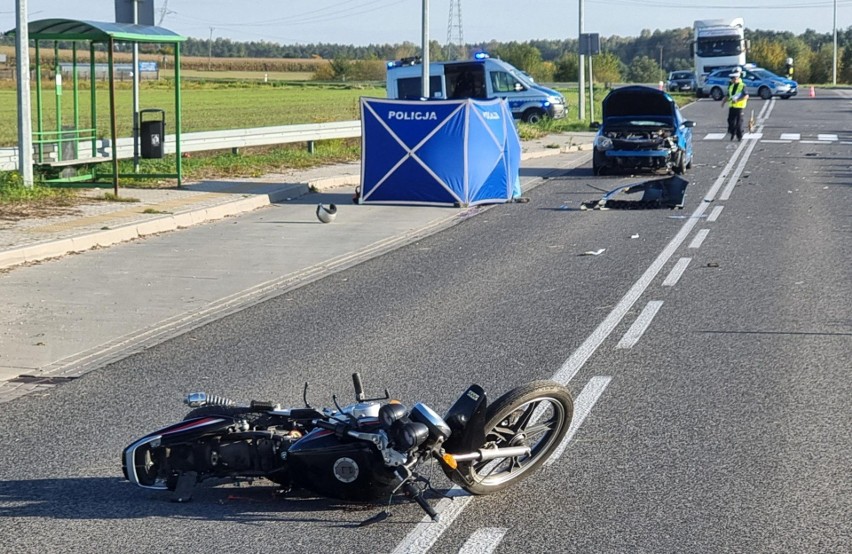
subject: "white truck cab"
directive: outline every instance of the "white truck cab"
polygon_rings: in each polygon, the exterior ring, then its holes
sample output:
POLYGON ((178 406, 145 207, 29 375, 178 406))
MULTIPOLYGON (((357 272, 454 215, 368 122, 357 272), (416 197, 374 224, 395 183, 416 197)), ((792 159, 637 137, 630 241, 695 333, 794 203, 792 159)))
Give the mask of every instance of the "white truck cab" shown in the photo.
MULTIPOLYGON (((476 98, 483 99, 504 98, 514 117, 529 123, 536 123, 546 116, 555 119, 565 118, 568 106, 562 94, 537 84, 525 73, 507 63, 480 53, 470 60, 430 63, 430 99, 476 98)), ((419 58, 408 58, 387 63, 387 97, 393 99, 421 99, 422 68, 419 58)))

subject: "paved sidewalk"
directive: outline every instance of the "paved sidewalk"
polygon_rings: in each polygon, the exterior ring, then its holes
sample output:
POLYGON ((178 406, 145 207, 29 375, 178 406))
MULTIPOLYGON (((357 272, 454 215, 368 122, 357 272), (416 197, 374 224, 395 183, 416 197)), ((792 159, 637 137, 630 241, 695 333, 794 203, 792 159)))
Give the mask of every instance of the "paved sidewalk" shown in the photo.
MULTIPOLYGON (((448 227, 489 207, 461 209, 449 207, 352 205, 351 198, 360 179, 359 162, 261 178, 191 183, 179 189, 120 189, 120 195, 140 199, 132 203, 98 201, 80 206, 73 213, 57 217, 0 223, 0 348, 0 403, 63 382, 220 317, 448 227), (319 203, 338 203, 339 213, 333 225, 318 223, 314 208, 319 203), (111 248, 103 247, 143 237, 149 237, 111 248)), ((586 162, 592 133, 552 136, 524 143, 522 167, 553 168, 557 172, 586 162)), ((541 184, 541 178, 521 178, 524 189, 541 184)), ((92 194, 102 195, 105 189, 92 189, 92 194)))

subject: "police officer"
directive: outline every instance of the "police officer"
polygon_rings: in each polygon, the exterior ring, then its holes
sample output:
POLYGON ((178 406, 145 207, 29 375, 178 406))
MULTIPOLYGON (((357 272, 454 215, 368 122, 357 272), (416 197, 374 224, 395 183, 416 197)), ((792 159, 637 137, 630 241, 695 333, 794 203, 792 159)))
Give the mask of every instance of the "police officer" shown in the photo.
POLYGON ((729 109, 727 121, 728 127, 728 132, 731 136, 730 140, 733 141, 734 137, 741 141, 743 136, 743 113, 747 103, 748 97, 745 85, 742 80, 742 70, 738 66, 730 75, 730 82, 727 90, 727 94, 723 99, 722 106, 729 105, 729 109))

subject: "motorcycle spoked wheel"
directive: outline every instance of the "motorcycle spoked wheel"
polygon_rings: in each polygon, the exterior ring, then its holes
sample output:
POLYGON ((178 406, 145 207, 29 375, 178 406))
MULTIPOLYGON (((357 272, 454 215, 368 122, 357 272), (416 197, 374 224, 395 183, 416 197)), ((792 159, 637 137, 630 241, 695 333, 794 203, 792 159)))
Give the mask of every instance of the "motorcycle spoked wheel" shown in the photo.
POLYGON ((540 465, 546 461, 561 442, 568 430, 573 416, 573 401, 569 391, 563 386, 551 381, 536 381, 513 389, 502 396, 488 407, 486 417, 486 441, 482 448, 495 447, 530 446, 532 452, 527 456, 504 458, 461 465, 457 468, 467 482, 458 484, 472 494, 483 495, 498 492, 512 485, 533 473, 540 465))

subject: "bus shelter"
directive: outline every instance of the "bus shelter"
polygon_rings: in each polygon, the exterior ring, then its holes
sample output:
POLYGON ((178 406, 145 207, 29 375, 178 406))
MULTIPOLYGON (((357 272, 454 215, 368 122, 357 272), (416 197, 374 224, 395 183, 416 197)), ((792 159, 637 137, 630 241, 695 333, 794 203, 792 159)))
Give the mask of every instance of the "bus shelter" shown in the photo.
MULTIPOLYGON (((111 177, 117 195, 119 177, 146 178, 175 178, 180 187, 182 178, 180 136, 181 130, 180 43, 187 39, 163 27, 134 24, 60 19, 45 19, 28 23, 29 38, 34 41, 35 51, 34 59, 36 112, 35 130, 33 134, 35 165, 54 172, 69 168, 77 169, 73 176, 67 175, 48 180, 55 182, 86 181, 111 177), (119 157, 116 104, 116 67, 115 58, 116 44, 167 44, 173 48, 174 64, 174 118, 175 156, 174 173, 144 173, 136 172, 120 175, 118 164, 119 157), (106 50, 109 91, 109 157, 99 150, 98 144, 103 138, 99 136, 96 76, 97 53, 106 50), (53 54, 55 126, 49 129, 45 122, 46 102, 43 78, 42 42, 52 41, 53 54), (70 42, 71 55, 70 70, 72 83, 71 90, 72 115, 70 119, 63 118, 62 66, 68 65, 60 63, 60 42, 65 50, 70 42), (80 86, 81 66, 78 62, 78 53, 81 44, 88 49, 88 61, 89 93, 89 119, 83 123, 80 86), (97 172, 97 165, 107 161, 113 162, 111 174, 97 172)), ((142 142, 142 157, 162 158, 165 122, 164 109, 149 109, 133 114, 135 128, 143 127, 138 139, 142 142), (163 113, 162 121, 152 125, 139 125, 142 112, 163 113)))

